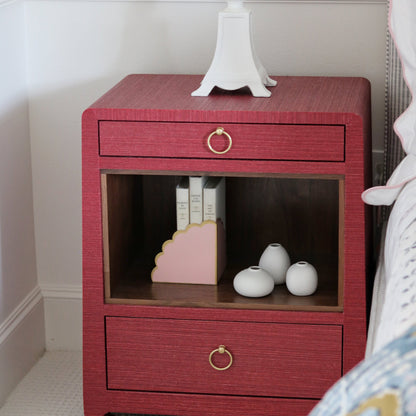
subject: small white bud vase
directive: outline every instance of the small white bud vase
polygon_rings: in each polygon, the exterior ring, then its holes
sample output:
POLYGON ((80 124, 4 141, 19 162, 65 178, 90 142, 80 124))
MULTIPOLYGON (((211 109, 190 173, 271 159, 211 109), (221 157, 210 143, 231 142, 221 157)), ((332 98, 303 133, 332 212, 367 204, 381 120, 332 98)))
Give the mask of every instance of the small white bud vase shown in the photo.
POLYGON ((281 284, 285 283, 286 273, 290 265, 290 259, 288 254, 285 248, 281 244, 277 243, 270 243, 266 248, 260 258, 259 262, 259 266, 265 270, 273 277, 275 284, 281 284))
POLYGON ((286 274, 286 284, 288 289, 291 294, 298 296, 305 296, 312 295, 316 291, 318 283, 318 275, 316 270, 314 266, 305 261, 300 261, 290 266, 286 274))
POLYGON ((274 287, 274 281, 272 277, 269 273, 257 266, 252 266, 248 268, 241 271, 234 277, 233 284, 234 288, 238 294, 248 297, 263 297, 269 295, 273 291, 274 287))

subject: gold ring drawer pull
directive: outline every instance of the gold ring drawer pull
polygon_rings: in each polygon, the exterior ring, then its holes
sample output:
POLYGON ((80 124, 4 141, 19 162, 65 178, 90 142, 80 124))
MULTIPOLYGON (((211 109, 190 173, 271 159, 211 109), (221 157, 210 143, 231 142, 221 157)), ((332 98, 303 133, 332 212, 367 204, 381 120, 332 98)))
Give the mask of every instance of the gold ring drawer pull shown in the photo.
POLYGON ((208 136, 207 144, 209 148, 213 153, 218 154, 224 154, 228 152, 231 149, 232 145, 232 139, 230 135, 226 132, 225 131, 223 127, 218 127, 217 129, 208 136), (211 140, 214 135, 224 135, 228 138, 229 144, 228 142, 228 146, 225 150, 221 151, 218 151, 213 148, 211 144, 211 140))
POLYGON ((224 345, 220 345, 219 347, 211 352, 209 356, 209 362, 210 364, 215 370, 222 371, 226 370, 232 366, 233 360, 232 354, 226 349, 224 345), (212 362, 212 358, 215 353, 217 353, 222 354, 226 353, 229 357, 229 364, 224 367, 218 367, 212 362))

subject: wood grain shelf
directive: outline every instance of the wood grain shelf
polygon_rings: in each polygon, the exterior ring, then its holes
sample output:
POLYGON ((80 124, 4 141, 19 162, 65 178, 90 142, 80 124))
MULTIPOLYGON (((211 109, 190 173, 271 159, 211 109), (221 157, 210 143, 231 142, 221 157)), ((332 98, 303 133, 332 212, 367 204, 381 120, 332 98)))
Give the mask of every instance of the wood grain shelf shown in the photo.
MULTIPOLYGON (((327 311, 342 311, 342 306, 338 302, 338 292, 337 287, 319 287, 314 295, 302 297, 291 295, 284 285, 276 287, 273 293, 263 298, 249 298, 241 296, 235 292, 232 282, 235 272, 227 270, 218 285, 183 284, 173 283, 152 283, 149 278, 143 282, 140 278, 128 279, 124 282, 120 282, 114 289, 110 297, 106 298, 106 303, 119 304, 129 304, 159 306, 170 306, 224 308, 240 308, 282 310, 327 311)), ((131 272, 138 277, 142 272, 136 270, 131 272)))
POLYGON ((103 223, 106 302, 153 305, 200 306, 235 308, 244 307, 248 308, 302 310, 342 310, 342 300, 338 288, 342 287, 342 269, 337 265, 343 263, 342 238, 339 217, 343 215, 341 192, 343 184, 343 177, 329 179, 312 176, 302 178, 296 177, 226 177, 227 241, 228 267, 218 287, 196 287, 182 284, 178 286, 151 283, 150 274, 154 264, 154 258, 165 240, 169 239, 175 230, 175 187, 180 178, 176 175, 147 175, 129 174, 107 171, 102 177, 103 223), (269 243, 277 240, 289 249, 293 261, 306 260, 315 265, 319 271, 319 289, 315 295, 303 298, 290 295, 284 287, 279 287, 267 298, 254 300, 239 296, 233 289, 232 280, 237 272, 252 265, 257 265, 262 251, 269 243))

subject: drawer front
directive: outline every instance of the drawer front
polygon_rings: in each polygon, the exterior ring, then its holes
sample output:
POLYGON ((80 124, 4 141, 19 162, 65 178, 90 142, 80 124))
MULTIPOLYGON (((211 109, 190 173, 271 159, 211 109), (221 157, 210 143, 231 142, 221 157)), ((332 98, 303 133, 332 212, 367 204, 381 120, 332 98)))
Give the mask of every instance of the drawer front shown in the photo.
POLYGON ((344 126, 300 125, 274 124, 223 124, 219 126, 209 123, 136 122, 122 122, 100 121, 100 156, 106 156, 204 158, 252 159, 269 160, 344 161, 344 126), (230 150, 223 154, 217 154, 209 149, 208 140, 210 134, 216 131, 217 127, 222 127, 229 136, 214 134, 210 140, 213 149, 220 152, 226 150, 231 140, 232 144, 230 150))
POLYGON ((318 398, 341 376, 342 348, 342 327, 333 325, 308 325, 228 322, 106 317, 107 350, 107 377, 109 389, 235 395, 318 398), (232 365, 226 370, 213 369, 208 358, 220 345, 224 345, 227 351, 213 353, 211 357, 212 364, 219 368, 226 367, 232 358, 232 365))

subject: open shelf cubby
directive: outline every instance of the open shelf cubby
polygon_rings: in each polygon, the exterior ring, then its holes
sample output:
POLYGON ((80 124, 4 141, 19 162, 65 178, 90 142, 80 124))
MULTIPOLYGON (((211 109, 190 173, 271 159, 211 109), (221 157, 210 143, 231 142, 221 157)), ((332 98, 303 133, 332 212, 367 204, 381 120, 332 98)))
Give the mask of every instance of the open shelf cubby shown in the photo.
MULTIPOLYGON (((101 173, 102 190, 105 303, 180 306, 296 310, 339 311, 343 308, 342 294, 344 266, 343 252, 344 194, 344 179, 340 176, 308 175, 287 175, 225 174, 226 180, 226 235, 227 267, 218 285, 200 285, 161 283, 152 283, 150 275, 155 265, 155 257, 161 250, 162 244, 171 238, 176 229, 176 208, 175 189, 181 177, 190 173, 115 171, 106 170, 101 173), (319 279, 318 289, 313 296, 299 297, 291 295, 284 285, 277 286, 271 295, 261 298, 245 298, 234 291, 232 283, 235 274, 241 270, 257 264, 264 249, 272 242, 281 243, 287 250, 293 263, 305 259, 317 268, 319 279)), ((192 175, 204 174, 193 171, 192 175)))

